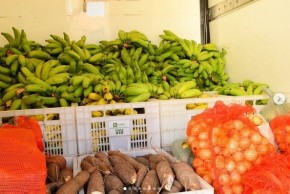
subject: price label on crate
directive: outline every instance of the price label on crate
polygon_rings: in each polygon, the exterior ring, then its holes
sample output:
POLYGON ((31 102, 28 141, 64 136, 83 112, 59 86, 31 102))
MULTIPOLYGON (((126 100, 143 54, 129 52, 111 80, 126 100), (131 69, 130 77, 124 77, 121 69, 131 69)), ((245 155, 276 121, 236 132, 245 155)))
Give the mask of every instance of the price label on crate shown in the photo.
POLYGON ((126 135, 130 135, 130 122, 127 120, 123 121, 113 121, 109 122, 109 135, 111 136, 126 135))

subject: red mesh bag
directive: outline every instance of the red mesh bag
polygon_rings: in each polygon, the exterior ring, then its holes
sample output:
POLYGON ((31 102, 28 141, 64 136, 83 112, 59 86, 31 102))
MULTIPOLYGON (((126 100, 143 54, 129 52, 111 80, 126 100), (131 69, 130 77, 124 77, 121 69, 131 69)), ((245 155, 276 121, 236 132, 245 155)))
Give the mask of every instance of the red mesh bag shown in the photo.
POLYGON ((290 162, 286 156, 279 153, 273 153, 268 155, 262 160, 261 164, 253 166, 249 171, 244 174, 243 178, 243 182, 245 186, 244 194, 253 194, 251 193, 260 194, 275 194, 273 193, 285 194, 289 193, 290 189, 290 162))
POLYGON ((0 194, 21 194, 25 193, 30 194, 39 194, 46 193, 46 188, 45 184, 46 178, 46 166, 45 157, 43 153, 38 149, 37 145, 33 131, 13 126, 6 124, 0 128, 0 157, 0 194))
POLYGON ((42 138, 42 132, 39 124, 36 118, 30 118, 26 116, 19 116, 15 118, 15 125, 21 128, 23 128, 27 129, 32 130, 35 136, 38 148, 42 151, 44 150, 44 148, 42 138))
POLYGON ((276 143, 277 143, 279 150, 283 153, 289 154, 290 150, 290 115, 281 115, 277 116, 270 121, 270 127, 274 135, 276 143))
POLYGON ((194 154, 194 159, 192 164, 197 174, 214 187, 216 193, 234 193, 239 194, 243 193, 244 187, 242 180, 244 173, 251 169, 254 164, 259 164, 264 156, 275 151, 274 146, 260 133, 258 128, 254 125, 246 115, 254 111, 253 107, 249 105, 244 106, 236 104, 226 105, 221 101, 217 101, 213 108, 206 109, 205 111, 200 114, 196 115, 188 122, 187 129, 187 140, 194 154))

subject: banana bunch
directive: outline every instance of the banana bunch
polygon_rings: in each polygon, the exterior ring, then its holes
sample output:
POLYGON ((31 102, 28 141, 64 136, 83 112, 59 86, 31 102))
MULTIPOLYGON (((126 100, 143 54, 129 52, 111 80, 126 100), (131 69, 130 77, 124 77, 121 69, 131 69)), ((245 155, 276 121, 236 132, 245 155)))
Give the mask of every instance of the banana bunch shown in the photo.
POLYGON ((171 96, 177 99, 184 98, 192 98, 200 96, 202 93, 202 91, 196 87, 197 85, 195 80, 190 80, 192 81, 186 81, 178 83, 172 87, 171 87, 169 91, 170 91, 171 96))
POLYGON ((118 38, 114 40, 110 41, 104 40, 100 41, 101 44, 105 46, 105 48, 112 47, 123 47, 128 48, 132 46, 140 46, 146 48, 148 47, 148 39, 146 35, 139 31, 135 30, 129 31, 131 32, 126 32, 123 30, 119 30, 118 33, 118 38))
POLYGON ((260 83, 252 81, 252 80, 247 79, 240 83, 229 83, 225 85, 222 87, 217 87, 216 90, 219 94, 224 95, 238 96, 253 95, 259 95, 263 94, 263 88, 269 88, 269 85, 265 83, 260 83))

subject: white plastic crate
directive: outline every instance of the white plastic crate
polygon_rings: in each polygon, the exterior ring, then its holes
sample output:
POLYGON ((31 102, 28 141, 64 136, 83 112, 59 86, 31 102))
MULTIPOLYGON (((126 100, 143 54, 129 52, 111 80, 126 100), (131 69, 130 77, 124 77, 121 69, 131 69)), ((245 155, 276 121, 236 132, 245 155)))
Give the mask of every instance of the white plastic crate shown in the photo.
POLYGON ((226 104, 230 103, 232 98, 229 96, 213 96, 215 97, 201 98, 177 99, 166 100, 160 101, 160 119, 161 141, 161 147, 166 150, 170 150, 171 145, 173 141, 179 139, 186 138, 186 132, 187 124, 192 116, 202 113, 207 107, 211 109, 218 100, 222 101, 226 104), (188 104, 198 104, 202 105, 193 109, 187 109, 188 104))
POLYGON ((52 155, 75 156, 78 154, 77 149, 76 126, 75 125, 75 111, 74 107, 66 107, 62 108, 53 108, 31 109, 24 110, 6 111, 0 111, 0 124, 8 122, 12 119, 17 116, 35 116, 42 119, 38 121, 41 128, 43 137, 43 141, 46 153, 52 155))
POLYGON ((261 112, 260 111, 265 105, 258 103, 261 101, 268 100, 269 98, 269 96, 265 94, 266 95, 256 95, 240 96, 231 96, 231 103, 235 103, 243 105, 249 104, 253 106, 256 110, 257 113, 261 112))
POLYGON ((101 105, 83 106, 76 107, 76 121, 78 141, 78 151, 79 155, 93 153, 97 151, 104 151, 122 149, 126 149, 128 150, 138 148, 144 148, 152 146, 156 147, 160 147, 160 133, 159 102, 153 99, 152 101, 136 103, 122 103, 101 105), (137 110, 138 114, 112 116, 106 113, 118 110, 123 109, 137 110), (102 113, 103 117, 95 117, 91 114, 95 111, 98 111, 102 113))
MULTIPOLYGON (((155 150, 151 148, 141 148, 137 149, 133 149, 129 150, 123 149, 118 149, 119 151, 132 157, 142 156, 148 154, 157 154, 155 150)), ((199 181, 201 185, 201 190, 192 191, 184 192, 180 192, 178 193, 191 194, 214 194, 214 188, 210 185, 198 175, 197 176, 199 181)), ((170 158, 177 161, 174 157, 162 149, 157 148, 158 153, 161 153, 168 156, 170 158)), ((78 172, 82 169, 80 169, 80 164, 82 160, 86 155, 82 155, 77 158, 77 162, 78 172)), ((81 189, 78 194, 84 194, 84 189, 81 189)))

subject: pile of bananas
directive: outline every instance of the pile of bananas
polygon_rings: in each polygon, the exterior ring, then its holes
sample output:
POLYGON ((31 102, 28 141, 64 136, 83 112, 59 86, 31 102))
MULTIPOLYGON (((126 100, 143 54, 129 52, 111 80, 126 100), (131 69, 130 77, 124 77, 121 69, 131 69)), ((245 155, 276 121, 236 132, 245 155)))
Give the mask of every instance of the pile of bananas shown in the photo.
MULTIPOLYGON (((159 35, 162 40, 156 45, 151 43, 144 33, 134 30, 127 32, 119 29, 118 36, 114 41, 103 40, 96 44, 86 44, 86 36, 82 35, 79 40, 71 40, 68 34, 64 32, 62 36, 51 34, 44 45, 28 39, 25 31, 12 27, 13 33, 0 33, 7 39, 8 43, 0 48, 0 84, 1 110, 11 110, 54 107, 65 107, 75 103, 82 105, 104 104, 122 102, 140 102, 153 98, 165 100, 171 98, 187 98, 198 97, 204 91, 218 90, 225 94, 228 83, 229 76, 225 71, 226 62, 225 58, 226 52, 223 48, 221 52, 214 43, 200 44, 194 41, 181 38, 169 30, 164 30, 164 34, 159 35)), ((253 94, 259 93, 254 90, 255 84, 250 84, 253 88, 253 94)), ((234 93, 231 88, 228 94, 234 93)))

